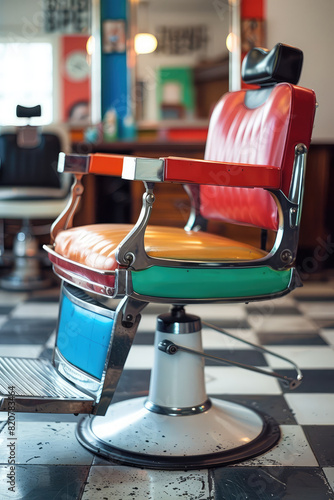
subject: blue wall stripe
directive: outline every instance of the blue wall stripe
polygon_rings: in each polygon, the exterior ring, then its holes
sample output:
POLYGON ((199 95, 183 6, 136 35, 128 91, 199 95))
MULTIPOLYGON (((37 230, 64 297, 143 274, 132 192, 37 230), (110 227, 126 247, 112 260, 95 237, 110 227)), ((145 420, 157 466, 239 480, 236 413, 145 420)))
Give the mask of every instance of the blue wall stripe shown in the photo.
MULTIPOLYGON (((112 108, 116 110, 117 115, 119 119, 125 117, 128 113, 128 75, 126 53, 120 53, 102 54, 102 76, 101 80, 102 86, 101 98, 102 118, 106 112, 112 108)), ((126 20, 127 7, 127 0, 101 0, 101 21, 108 19, 122 19, 126 20)))

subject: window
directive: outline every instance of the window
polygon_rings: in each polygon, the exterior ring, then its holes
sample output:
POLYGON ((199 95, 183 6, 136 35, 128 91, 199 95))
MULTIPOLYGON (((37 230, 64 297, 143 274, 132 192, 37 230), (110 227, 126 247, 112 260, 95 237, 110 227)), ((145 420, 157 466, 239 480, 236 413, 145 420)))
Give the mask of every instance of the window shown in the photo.
POLYGON ((39 118, 33 118, 30 123, 35 125, 51 123, 53 119, 53 55, 51 43, 0 43, 0 125, 17 125, 22 124, 22 118, 16 118, 16 108, 17 104, 25 106, 34 106, 40 104, 42 109, 42 116, 39 118))

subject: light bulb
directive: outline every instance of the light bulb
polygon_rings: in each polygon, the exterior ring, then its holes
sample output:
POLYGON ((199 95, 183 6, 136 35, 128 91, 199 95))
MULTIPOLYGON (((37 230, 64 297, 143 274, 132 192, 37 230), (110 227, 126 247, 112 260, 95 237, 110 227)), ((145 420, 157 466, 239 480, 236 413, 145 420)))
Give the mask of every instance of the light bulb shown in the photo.
POLYGON ((140 34, 135 35, 134 42, 134 48, 136 53, 139 54, 146 54, 151 53, 155 51, 157 47, 157 40, 155 36, 149 33, 138 33, 140 34))
POLYGON ((91 35, 88 39, 86 44, 86 48, 87 54, 91 56, 93 54, 95 47, 95 40, 94 36, 91 35))
POLYGON ((231 32, 230 32, 227 37, 226 40, 226 46, 229 52, 232 52, 236 50, 237 44, 237 36, 235 33, 231 32))

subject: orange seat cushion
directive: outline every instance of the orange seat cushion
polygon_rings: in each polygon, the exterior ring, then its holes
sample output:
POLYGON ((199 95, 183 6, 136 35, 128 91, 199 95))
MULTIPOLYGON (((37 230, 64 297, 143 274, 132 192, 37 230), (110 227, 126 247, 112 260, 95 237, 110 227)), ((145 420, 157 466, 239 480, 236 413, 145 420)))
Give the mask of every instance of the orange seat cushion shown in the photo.
MULTIPOLYGON (((145 247, 147 254, 151 257, 192 261, 245 261, 258 259, 264 257, 267 253, 249 245, 208 233, 188 231, 178 228, 155 226, 148 226, 145 235, 145 247)), ((115 255, 117 247, 134 226, 121 224, 98 224, 78 227, 63 231, 58 234, 55 241, 55 251, 62 256, 80 264, 99 270, 113 270, 118 267, 115 255)))

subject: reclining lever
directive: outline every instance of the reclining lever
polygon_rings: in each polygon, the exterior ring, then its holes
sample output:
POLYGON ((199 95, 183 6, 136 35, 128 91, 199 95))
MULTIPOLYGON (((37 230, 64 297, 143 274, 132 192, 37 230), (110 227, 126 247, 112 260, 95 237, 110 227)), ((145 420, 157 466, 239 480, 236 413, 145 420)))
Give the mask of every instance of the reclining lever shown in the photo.
POLYGON ((211 359, 222 363, 235 366, 255 372, 280 379, 284 384, 288 386, 290 390, 296 389, 301 384, 303 377, 302 373, 298 366, 292 361, 284 357, 255 344, 249 342, 239 338, 229 333, 222 329, 204 321, 201 322, 208 327, 246 344, 260 351, 271 355, 281 359, 293 365, 297 373, 297 377, 294 378, 279 374, 273 371, 267 371, 263 369, 249 365, 211 355, 182 346, 165 339, 158 344, 158 349, 168 354, 172 355, 176 354, 179 350, 188 353, 197 355, 207 359, 211 359))

